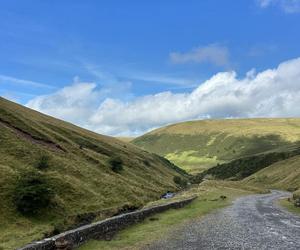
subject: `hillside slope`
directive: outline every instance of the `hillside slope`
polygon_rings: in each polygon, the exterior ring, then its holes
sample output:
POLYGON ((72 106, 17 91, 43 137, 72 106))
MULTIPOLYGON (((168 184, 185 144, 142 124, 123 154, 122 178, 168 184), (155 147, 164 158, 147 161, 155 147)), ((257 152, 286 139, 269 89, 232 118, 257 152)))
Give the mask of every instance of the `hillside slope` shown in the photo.
POLYGON ((0 248, 11 249, 34 240, 63 230, 73 224, 91 220, 96 217, 104 218, 127 208, 138 207, 149 201, 159 198, 161 194, 169 190, 179 189, 172 180, 175 175, 185 175, 182 171, 166 160, 156 155, 145 152, 135 146, 107 136, 100 135, 54 118, 42 114, 1 98, 0 99, 0 199, 0 248), (25 173, 39 174, 45 178, 54 195, 50 206, 42 210, 39 215, 32 217, 25 216, 18 213, 13 199, 16 186, 25 173), (122 165, 123 169, 117 172, 112 170, 112 159, 116 159, 117 164, 122 165), (44 169, 39 169, 39 163, 43 157, 47 159, 44 169))
POLYGON ((259 171, 243 180, 243 182, 251 185, 268 187, 271 188, 284 189, 288 190, 293 191, 300 188, 300 156, 298 155, 293 157, 273 164, 259 171))
POLYGON ((241 119, 209 120, 193 121, 180 123, 157 129, 133 140, 132 143, 144 149, 164 156, 179 166, 192 173, 197 173, 217 164, 232 161, 232 160, 266 152, 281 151, 286 151, 299 145, 300 135, 300 119, 292 118, 287 119, 241 119))

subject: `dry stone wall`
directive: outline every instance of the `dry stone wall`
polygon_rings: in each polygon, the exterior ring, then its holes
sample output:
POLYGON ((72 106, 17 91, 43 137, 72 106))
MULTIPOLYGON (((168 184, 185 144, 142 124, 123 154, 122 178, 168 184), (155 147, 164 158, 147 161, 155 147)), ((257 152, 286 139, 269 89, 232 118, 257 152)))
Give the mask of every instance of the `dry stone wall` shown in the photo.
POLYGON ((29 244, 18 250, 45 250, 68 249, 72 249, 77 247, 87 241, 91 239, 109 239, 117 232, 131 225, 141 221, 150 216, 157 213, 165 211, 171 208, 180 208, 192 202, 196 197, 193 197, 188 199, 143 209, 109 218, 101 221, 80 227, 60 234, 53 237, 49 238, 29 244))

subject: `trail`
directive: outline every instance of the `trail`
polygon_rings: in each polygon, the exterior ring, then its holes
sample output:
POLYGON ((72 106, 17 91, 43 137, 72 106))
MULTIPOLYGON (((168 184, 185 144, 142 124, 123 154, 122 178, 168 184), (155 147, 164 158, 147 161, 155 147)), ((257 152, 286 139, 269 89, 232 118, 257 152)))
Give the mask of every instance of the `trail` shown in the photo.
POLYGON ((289 193, 280 191, 272 191, 272 193, 263 195, 253 195, 242 197, 236 200, 231 206, 191 222, 178 229, 169 237, 154 243, 146 248, 150 250, 161 249, 253 249, 257 249, 261 250, 265 249, 292 250, 300 249, 300 217, 292 214, 279 207, 276 203, 278 199, 289 196, 289 193))

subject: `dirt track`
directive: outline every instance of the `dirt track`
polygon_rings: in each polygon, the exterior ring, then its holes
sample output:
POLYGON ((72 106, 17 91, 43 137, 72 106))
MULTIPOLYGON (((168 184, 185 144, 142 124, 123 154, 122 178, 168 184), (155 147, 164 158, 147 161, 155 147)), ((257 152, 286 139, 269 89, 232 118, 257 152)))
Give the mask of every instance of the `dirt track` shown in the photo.
POLYGON ((279 191, 273 191, 271 194, 246 196, 238 199, 231 206, 191 222, 176 230, 172 236, 147 247, 147 249, 218 249, 257 249, 261 250, 266 249, 291 250, 296 249, 300 249, 300 217, 292 214, 284 210, 276 205, 276 201, 280 198, 291 195, 287 193, 279 191))

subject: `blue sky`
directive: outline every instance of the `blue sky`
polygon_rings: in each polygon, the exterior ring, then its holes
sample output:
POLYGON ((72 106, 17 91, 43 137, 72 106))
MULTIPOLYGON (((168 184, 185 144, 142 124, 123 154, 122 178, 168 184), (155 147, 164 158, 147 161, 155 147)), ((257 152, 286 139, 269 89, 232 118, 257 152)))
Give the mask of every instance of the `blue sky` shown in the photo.
MULTIPOLYGON (((73 122, 99 132, 110 134, 138 134, 162 125, 187 119, 251 116, 261 116, 253 111, 247 113, 222 111, 209 112, 205 110, 189 116, 174 117, 160 122, 158 117, 140 127, 135 125, 143 118, 128 119, 126 126, 107 129, 93 123, 113 108, 113 113, 106 116, 113 116, 120 107, 110 108, 103 113, 95 115, 110 101, 127 106, 145 99, 168 93, 177 97, 191 94, 205 82, 220 72, 236 72, 235 80, 242 79, 252 69, 261 72, 276 68, 282 63, 300 57, 300 0, 247 0, 239 1, 229 0, 179 1, 175 0, 155 1, 113 1, 82 1, 66 0, 46 1, 31 0, 23 1, 0 1, 0 95, 41 111, 73 122), (65 88, 72 93, 72 85, 81 94, 80 86, 89 92, 69 101, 75 108, 70 116, 70 109, 61 115, 51 104, 58 94, 60 102, 56 102, 58 109, 66 105, 62 99, 68 98, 65 94, 65 88), (82 109, 84 120, 77 120, 75 113, 82 109), (81 106, 82 98, 95 100, 81 106)), ((278 112, 273 116, 294 116, 299 114, 278 112)), ((134 112, 124 108, 129 117, 134 112)), ((114 127, 110 123, 104 126, 114 127)))

